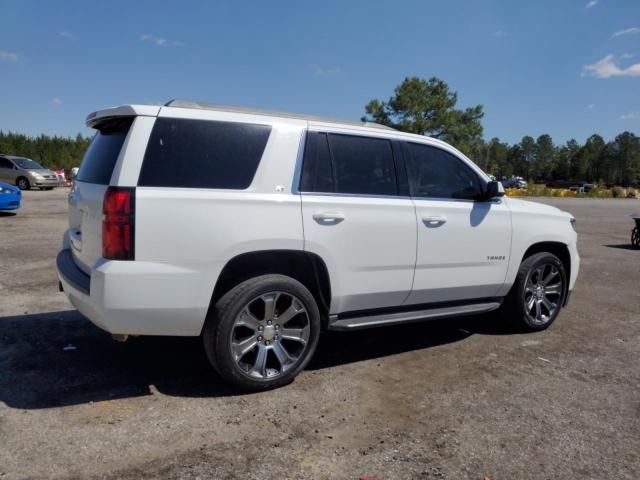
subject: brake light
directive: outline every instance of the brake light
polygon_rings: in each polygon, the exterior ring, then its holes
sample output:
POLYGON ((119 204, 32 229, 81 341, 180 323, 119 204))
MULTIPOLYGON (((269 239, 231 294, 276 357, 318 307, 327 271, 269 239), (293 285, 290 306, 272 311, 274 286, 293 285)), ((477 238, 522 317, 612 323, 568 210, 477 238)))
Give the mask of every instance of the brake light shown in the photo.
POLYGON ((102 244, 102 256, 107 259, 116 260, 134 260, 135 218, 135 188, 125 187, 108 187, 105 193, 103 201, 102 244))

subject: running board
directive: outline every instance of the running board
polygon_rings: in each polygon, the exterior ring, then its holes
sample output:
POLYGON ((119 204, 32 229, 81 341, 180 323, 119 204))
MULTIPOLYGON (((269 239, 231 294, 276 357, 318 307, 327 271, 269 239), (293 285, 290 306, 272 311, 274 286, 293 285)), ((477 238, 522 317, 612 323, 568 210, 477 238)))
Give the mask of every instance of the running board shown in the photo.
POLYGON ((435 307, 418 310, 392 313, 372 314, 366 314, 361 316, 346 318, 342 318, 338 315, 330 315, 328 330, 345 331, 386 326, 390 325, 436 319, 473 314, 490 312, 500 307, 501 303, 500 300, 480 303, 441 307, 435 307))

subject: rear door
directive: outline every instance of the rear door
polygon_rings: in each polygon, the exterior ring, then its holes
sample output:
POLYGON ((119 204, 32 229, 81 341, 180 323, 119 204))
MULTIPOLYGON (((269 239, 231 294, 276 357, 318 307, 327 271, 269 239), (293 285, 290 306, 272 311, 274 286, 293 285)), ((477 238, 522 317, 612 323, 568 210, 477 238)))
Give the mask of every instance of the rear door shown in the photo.
POLYGON ((511 236, 511 218, 509 209, 502 200, 478 201, 478 196, 485 190, 486 180, 466 161, 449 151, 434 145, 407 142, 404 146, 412 194, 416 207, 418 226, 418 238, 417 259, 413 289, 406 303, 417 304, 480 299, 495 296, 504 283, 510 254, 511 236))
POLYGON ((300 185, 305 245, 305 250, 318 254, 328 265, 332 290, 331 314, 402 305, 411 289, 416 251, 416 222, 414 205, 409 197, 404 169, 398 172, 399 145, 392 139, 311 130, 307 135, 300 185))
POLYGON ((114 119, 108 119, 96 126, 97 131, 83 159, 73 187, 69 195, 69 235, 72 253, 77 265, 88 274, 102 255, 102 210, 104 193, 111 182, 113 171, 132 124, 133 117, 119 117, 114 119))
POLYGON ((14 173, 15 171, 13 163, 9 160, 5 158, 0 157, 0 181, 12 184, 14 184, 14 173))

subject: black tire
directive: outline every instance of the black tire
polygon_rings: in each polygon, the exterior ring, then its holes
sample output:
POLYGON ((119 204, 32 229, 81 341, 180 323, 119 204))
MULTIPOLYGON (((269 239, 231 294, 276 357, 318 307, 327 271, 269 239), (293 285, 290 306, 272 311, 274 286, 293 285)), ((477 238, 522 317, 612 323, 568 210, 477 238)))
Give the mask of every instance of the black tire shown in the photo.
POLYGON ((23 177, 19 177, 16 181, 16 186, 21 190, 30 190, 31 186, 29 181, 27 178, 23 177))
MULTIPOLYGON (((273 389, 288 384, 305 368, 315 351, 318 342, 321 324, 319 311, 314 297, 304 285, 292 278, 283 275, 269 274, 250 279, 239 284, 227 293, 211 308, 202 333, 205 350, 210 363, 224 380, 244 391, 263 391, 273 389), (255 378, 242 369, 234 357, 231 345, 233 339, 236 319, 251 304, 271 292, 283 292, 287 295, 293 295, 302 303, 307 314, 309 329, 308 339, 296 361, 288 370, 280 372, 273 378, 255 378)), ((261 348, 257 345, 254 349, 261 348)))
POLYGON ((546 329, 554 322, 561 310, 565 299, 567 288, 567 279, 564 265, 558 257, 548 252, 540 252, 524 259, 519 268, 515 281, 500 310, 501 316, 510 323, 517 331, 540 331, 546 329), (559 294, 551 296, 555 308, 552 313, 544 306, 542 310, 542 320, 536 320, 532 314, 527 311, 527 304, 533 297, 534 308, 538 298, 535 293, 527 291, 527 282, 537 276, 537 270, 543 266, 543 272, 550 272, 552 267, 557 269, 559 280, 559 294), (546 309, 547 315, 543 315, 546 309))
POLYGON ((632 230, 631 239, 631 243, 634 248, 639 249, 640 249, 640 228, 636 227, 632 230))

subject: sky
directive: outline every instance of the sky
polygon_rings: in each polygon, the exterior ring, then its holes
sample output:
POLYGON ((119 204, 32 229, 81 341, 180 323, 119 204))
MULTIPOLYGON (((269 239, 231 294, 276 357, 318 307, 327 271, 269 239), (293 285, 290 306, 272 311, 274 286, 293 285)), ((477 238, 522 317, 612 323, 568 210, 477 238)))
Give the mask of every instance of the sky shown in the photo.
POLYGON ((583 143, 594 132, 608 140, 625 130, 640 134, 640 0, 500 0, 290 1, 64 1, 0 0, 0 130, 36 135, 41 134, 59 135, 92 134, 83 124, 87 113, 102 108, 126 103, 162 104, 174 98, 314 114, 357 120, 364 114, 364 107, 372 98, 387 100, 406 76, 439 77, 458 93, 458 107, 484 105, 484 137, 516 143, 525 135, 550 134, 557 144, 573 138, 583 143))

